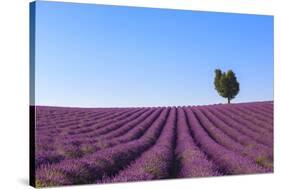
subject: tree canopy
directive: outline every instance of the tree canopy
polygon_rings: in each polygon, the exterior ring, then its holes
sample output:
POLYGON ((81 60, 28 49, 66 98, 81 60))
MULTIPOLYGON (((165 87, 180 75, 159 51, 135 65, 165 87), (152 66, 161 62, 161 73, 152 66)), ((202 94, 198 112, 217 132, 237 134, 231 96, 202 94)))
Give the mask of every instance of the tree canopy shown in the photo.
POLYGON ((215 72, 215 77, 214 82, 215 88, 220 96, 227 98, 229 104, 231 100, 235 98, 235 97, 239 92, 240 88, 239 86, 239 82, 238 82, 234 72, 231 70, 226 71, 228 72, 223 72, 219 69, 216 69, 215 72))

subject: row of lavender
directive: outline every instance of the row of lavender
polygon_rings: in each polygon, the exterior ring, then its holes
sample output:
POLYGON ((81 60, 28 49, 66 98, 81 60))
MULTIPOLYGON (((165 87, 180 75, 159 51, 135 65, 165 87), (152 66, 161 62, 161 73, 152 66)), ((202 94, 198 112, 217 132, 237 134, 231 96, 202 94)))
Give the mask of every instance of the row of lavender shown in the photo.
POLYGON ((260 102, 226 105, 213 105, 209 106, 146 108, 108 108, 94 109, 41 107, 37 108, 36 137, 36 186, 47 186, 76 184, 101 183, 175 178, 241 174, 273 172, 273 102, 260 102))

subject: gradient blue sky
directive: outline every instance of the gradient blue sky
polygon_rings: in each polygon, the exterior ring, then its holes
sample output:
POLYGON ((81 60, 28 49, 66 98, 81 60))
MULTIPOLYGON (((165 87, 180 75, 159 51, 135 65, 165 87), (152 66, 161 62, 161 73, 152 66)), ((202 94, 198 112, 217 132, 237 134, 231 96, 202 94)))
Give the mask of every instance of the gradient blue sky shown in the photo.
POLYGON ((220 97, 214 89, 213 81, 214 77, 214 69, 219 68, 223 70, 233 69, 240 83, 240 92, 233 102, 273 100, 273 16, 247 15, 160 9, 96 5, 90 4, 65 3, 37 1, 36 8, 36 44, 35 101, 36 105, 95 107, 111 107, 192 105, 225 103, 226 99, 220 97))

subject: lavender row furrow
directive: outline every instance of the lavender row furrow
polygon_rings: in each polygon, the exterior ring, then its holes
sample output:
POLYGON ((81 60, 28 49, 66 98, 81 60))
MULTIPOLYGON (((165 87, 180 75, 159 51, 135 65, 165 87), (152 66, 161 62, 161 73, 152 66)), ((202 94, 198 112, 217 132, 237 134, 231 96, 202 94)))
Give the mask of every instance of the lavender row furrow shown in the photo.
POLYGON ((145 152, 142 155, 126 168, 118 173, 118 175, 111 178, 109 177, 105 177, 101 180, 97 182, 105 183, 114 182, 135 181, 146 180, 158 179, 169 178, 172 169, 173 161, 173 144, 175 141, 175 131, 176 123, 175 125, 176 117, 176 109, 172 108, 168 116, 167 120, 160 136, 156 142, 155 145, 145 152))
POLYGON ((238 122, 234 119, 229 116, 226 115, 217 110, 218 109, 206 107, 204 110, 205 112, 208 111, 214 115, 214 116, 211 117, 215 117, 223 122, 224 123, 218 123, 215 125, 221 126, 221 124, 224 125, 228 126, 228 130, 232 130, 234 131, 229 131, 229 133, 234 135, 234 136, 238 137, 237 140, 247 145, 247 141, 251 143, 255 142, 258 143, 270 146, 271 148, 273 144, 272 141, 273 136, 271 132, 265 132, 262 134, 255 132, 254 132, 246 127, 245 126, 245 125, 238 122), (242 139, 245 138, 246 136, 246 139, 242 139))
POLYGON ((36 176, 39 182, 44 184, 41 185, 47 185, 45 184, 53 185, 70 184, 93 183, 102 178, 102 176, 109 176, 116 173, 125 166, 134 160, 146 150, 155 143, 161 132, 165 122, 167 114, 169 113, 169 109, 165 109, 158 118, 151 126, 147 132, 140 138, 136 140, 123 144, 118 145, 114 147, 99 151, 90 155, 85 156, 79 159, 72 159, 63 161, 57 164, 44 165, 36 170, 36 176), (50 173, 54 173, 61 176, 59 180, 53 180, 50 173))
POLYGON ((239 174, 260 173, 264 173, 269 171, 255 164, 247 158, 244 157, 226 148, 219 144, 210 137, 204 129, 203 129, 201 124, 190 109, 188 109, 188 108, 184 110, 186 111, 189 122, 190 127, 192 131, 197 142, 201 147, 214 161, 219 167, 220 165, 220 171, 224 174, 239 174))
MULTIPOLYGON (((86 127, 86 131, 90 127, 94 127, 104 121, 106 120, 108 121, 104 123, 110 123, 114 121, 112 120, 107 120, 110 118, 114 118, 129 112, 131 112, 128 110, 126 111, 122 111, 117 114, 115 114, 105 119, 106 118, 99 119, 95 121, 86 121, 80 122, 82 121, 77 122, 77 121, 73 123, 74 122, 67 122, 63 125, 56 124, 52 124, 52 125, 56 132, 54 133, 49 133, 53 131, 54 130, 46 130, 46 132, 42 132, 44 131, 37 130, 38 132, 40 131, 40 134, 51 135, 52 137, 55 136, 60 136, 63 134, 66 136, 68 136, 68 132, 70 132, 74 130, 79 133, 79 129, 82 127, 84 131, 86 127), (68 125, 67 127, 64 125, 68 125)), ((140 110, 133 110, 135 111, 131 111, 132 113, 140 110)), ((126 116, 129 114, 125 114, 126 116)), ((92 131, 93 128, 91 128, 92 131)))
POLYGON ((268 131, 272 132, 272 127, 268 126, 266 126, 266 124, 261 125, 255 120, 254 120, 248 116, 244 114, 241 114, 239 111, 227 108, 228 107, 215 106, 214 108, 221 112, 222 113, 230 117, 236 121, 242 124, 246 127, 254 132, 256 132, 260 134, 267 133, 268 133, 268 131))
POLYGON ((219 172, 219 168, 214 164, 212 160, 208 160, 208 158, 201 149, 197 147, 191 135, 191 132, 187 123, 186 119, 185 114, 182 108, 180 108, 179 110, 178 108, 177 123, 177 145, 175 151, 176 157, 178 161, 179 165, 177 177, 178 177, 182 178, 187 177, 214 176, 222 174, 220 173, 219 172))
MULTIPOLYGON (((201 108, 197 108, 202 112, 196 112, 200 114, 203 112, 207 118, 207 119, 205 123, 208 128, 212 127, 211 126, 207 126, 207 124, 211 124, 217 129, 209 130, 208 130, 213 137, 219 142, 237 153, 239 153, 248 157, 256 163, 267 168, 272 168, 272 163, 273 159, 272 154, 272 150, 269 148, 263 145, 255 143, 255 141, 246 137, 246 136, 240 133, 220 120, 206 109, 201 108), (261 162, 260 159, 264 159, 261 162)), ((203 121, 204 117, 199 119, 203 121)))
POLYGON ((238 110, 237 111, 247 115, 252 119, 256 120, 257 123, 257 121, 261 124, 273 124, 273 120, 272 117, 262 115, 258 113, 256 113, 248 109, 247 106, 242 107, 238 106, 232 109, 238 110))
MULTIPOLYGON (((113 133, 114 135, 118 134, 118 129, 108 133, 99 137, 105 136, 105 138, 98 138, 100 137, 90 139, 85 139, 78 142, 80 143, 76 148, 68 149, 70 152, 78 154, 76 155, 79 156, 79 154, 91 153, 110 147, 136 139, 142 135, 149 127, 151 123, 155 120, 160 113, 162 109, 158 109, 147 117, 146 118, 147 114, 144 114, 144 117, 141 116, 134 120, 125 124, 125 126, 134 127, 125 134, 118 136, 118 135, 114 137, 113 133)), ((62 140, 62 144, 65 144, 64 146, 65 147, 67 146, 67 142, 66 145, 64 140, 62 140)), ((119 129, 122 131, 123 126, 119 129)), ((148 112, 146 113, 150 113, 152 112, 148 112)))
MULTIPOLYGON (((90 117, 91 122, 89 122, 82 124, 82 128, 92 127, 99 123, 104 121, 113 120, 113 121, 122 117, 125 115, 131 114, 139 111, 144 108, 136 108, 128 109, 130 108, 120 111, 106 112, 106 113, 98 117, 94 117, 93 120, 90 117)), ((81 129, 79 128, 71 127, 74 129, 81 129)))
MULTIPOLYGON (((35 125, 39 128, 40 128, 40 126, 44 126, 49 125, 45 122, 52 123, 52 122, 58 125, 62 124, 63 125, 69 122, 73 121, 77 121, 81 120, 81 115, 88 116, 90 116, 92 122, 93 119, 97 119, 97 116, 102 116, 105 114, 111 114, 117 110, 100 111, 96 110, 97 111, 92 111, 82 112, 78 118, 76 116, 78 115, 71 115, 70 113, 66 112, 62 114, 57 113, 55 116, 51 114, 47 113, 44 114, 40 112, 42 112, 49 111, 40 108, 35 112, 37 113, 37 117, 39 124, 35 125), (41 114, 43 114, 40 120, 40 117, 41 114)), ((46 127, 47 128, 52 128, 52 124, 50 127, 46 127)), ((125 108, 124 112, 126 110, 125 108)), ((116 111, 118 112, 120 112, 120 111, 116 111)), ((43 128, 45 128, 45 127, 41 127, 43 128)))
POLYGON ((252 105, 246 105, 245 108, 248 109, 253 112, 259 115, 271 118, 271 119, 273 118, 273 114, 269 112, 265 111, 267 110, 265 109, 261 106, 254 104, 252 105))
MULTIPOLYGON (((94 139, 88 140, 84 140, 79 141, 79 145, 73 142, 69 144, 69 140, 65 145, 64 137, 63 139, 62 137, 56 146, 56 151, 52 153, 53 155, 51 160, 46 153, 39 153, 35 158, 39 160, 36 166, 40 166, 44 164, 48 163, 56 157, 56 163, 65 159, 80 158, 86 154, 91 153, 110 147, 136 139, 142 135, 149 127, 152 122, 158 117, 162 110, 159 108, 143 120, 140 120, 144 117, 140 117, 132 121, 127 123, 128 126, 135 127, 127 133, 118 137, 111 138, 108 140, 102 140, 98 141, 94 139)), ((151 113, 150 111, 146 113, 151 113)))
POLYGON ((268 113, 261 109, 264 109, 259 105, 251 104, 253 105, 246 105, 240 106, 234 105, 234 108, 232 109, 238 109, 240 111, 249 115, 253 115, 253 117, 254 117, 258 120, 266 122, 274 120, 273 119, 273 115, 272 113, 268 113))
POLYGON ((139 115, 143 112, 147 110, 145 109, 138 109, 136 110, 127 112, 123 114, 118 115, 117 117, 101 120, 98 123, 94 124, 87 124, 83 127, 79 129, 71 130, 69 130, 68 134, 71 135, 77 135, 85 133, 97 132, 98 130, 102 130, 109 126, 110 124, 110 126, 116 123, 117 122, 124 122, 134 118, 139 115))

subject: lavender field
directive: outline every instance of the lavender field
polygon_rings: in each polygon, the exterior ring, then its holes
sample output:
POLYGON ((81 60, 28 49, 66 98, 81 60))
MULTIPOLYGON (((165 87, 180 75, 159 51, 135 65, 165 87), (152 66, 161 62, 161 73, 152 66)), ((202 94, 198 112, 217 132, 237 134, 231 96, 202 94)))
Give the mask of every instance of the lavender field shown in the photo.
POLYGON ((36 153, 35 157, 36 177, 36 187, 94 183, 105 183, 161 179, 184 178, 261 173, 268 173, 273 172, 273 102, 263 102, 200 106, 172 107, 119 108, 72 108, 50 107, 36 107, 36 153))

